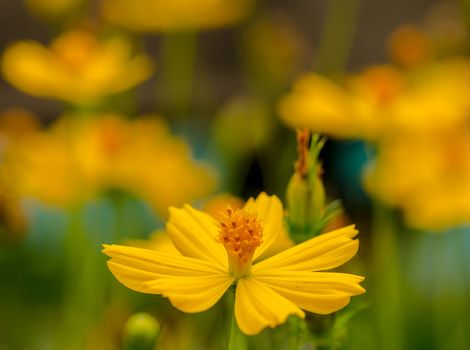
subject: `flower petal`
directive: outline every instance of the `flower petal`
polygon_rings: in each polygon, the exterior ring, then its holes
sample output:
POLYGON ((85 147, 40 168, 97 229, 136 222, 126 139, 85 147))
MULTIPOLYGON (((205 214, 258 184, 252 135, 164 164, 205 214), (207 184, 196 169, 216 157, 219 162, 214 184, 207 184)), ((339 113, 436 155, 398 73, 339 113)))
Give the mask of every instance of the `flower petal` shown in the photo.
POLYGON ((216 221, 209 215, 193 208, 186 204, 182 209, 170 208, 170 217, 166 227, 172 241, 175 246, 183 256, 210 261, 217 266, 228 271, 227 263, 227 256, 223 245, 216 242, 216 237, 218 234, 218 226, 216 221))
POLYGON ((273 328, 285 322, 289 315, 294 314, 304 319, 305 313, 294 304, 273 290, 265 284, 252 278, 238 280, 235 304, 235 315, 238 325, 242 332, 248 335, 254 335, 258 333, 267 326, 273 328))
POLYGON ((245 205, 244 208, 246 211, 256 213, 263 226, 263 243, 255 251, 253 258, 254 262, 259 257, 275 242, 282 230, 284 223, 283 205, 277 196, 269 196, 263 192, 258 195, 255 201, 252 197, 245 205))
POLYGON ((295 245, 289 236, 286 227, 283 227, 277 237, 273 242, 262 254, 257 257, 257 261, 263 260, 288 249, 295 245))
POLYGON ((275 269, 284 269, 302 271, 317 271, 331 269, 340 266, 352 258, 357 253, 359 241, 352 238, 357 235, 358 231, 352 226, 348 226, 328 233, 322 234, 273 256, 254 265, 252 269, 253 273, 256 274, 275 269))
POLYGON ((124 285, 133 290, 145 293, 161 293, 150 288, 146 283, 161 278, 176 277, 180 278, 187 277, 227 276, 225 270, 212 265, 210 262, 178 255, 174 255, 141 248, 130 247, 115 245, 105 245, 103 252, 112 259, 108 262, 108 266, 115 277, 124 285))
POLYGON ((162 278, 146 283, 145 286, 156 293, 161 294, 169 299, 173 306, 184 312, 191 313, 205 311, 214 305, 223 295, 234 281, 234 277, 227 275, 207 275, 209 276, 181 277, 162 278))
POLYGON ((275 291, 301 308, 308 311, 320 314, 328 314, 336 311, 342 308, 348 304, 351 296, 364 293, 365 291, 359 284, 363 279, 363 277, 349 274, 326 272, 316 272, 273 270, 266 274, 252 277, 254 279, 266 284, 275 291))

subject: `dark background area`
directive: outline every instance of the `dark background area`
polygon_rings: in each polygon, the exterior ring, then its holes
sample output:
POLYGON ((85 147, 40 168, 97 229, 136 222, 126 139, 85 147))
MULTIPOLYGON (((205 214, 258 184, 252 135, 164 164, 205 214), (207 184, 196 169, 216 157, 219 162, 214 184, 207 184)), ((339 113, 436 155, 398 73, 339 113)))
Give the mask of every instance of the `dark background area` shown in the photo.
MULTIPOLYGON (((400 24, 421 20, 429 9, 439 2, 431 0, 400 0, 392 1, 360 0, 359 5, 356 31, 352 45, 348 68, 355 70, 370 64, 384 62, 387 56, 386 43, 389 34, 400 24)), ((239 27, 233 27, 201 33, 200 41, 205 67, 210 67, 210 75, 215 82, 218 98, 223 99, 234 92, 240 86, 235 45, 239 27)), ((27 11, 24 1, 0 0, 0 48, 2 52, 6 46, 14 41, 31 39, 47 43, 54 37, 55 30, 27 11)), ((287 15, 311 41, 314 56, 322 31, 328 4, 328 0, 306 0, 289 2, 277 0, 258 3, 257 13, 273 8, 287 15)), ((21 93, 0 80, 0 110, 14 106, 20 106, 34 110, 43 118, 52 119, 61 112, 60 103, 35 98, 21 93)), ((154 82, 150 81, 140 86, 144 109, 153 107, 154 82)), ((158 56, 159 35, 146 34, 146 48, 153 57, 158 56)), ((158 70, 154 79, 158 79, 158 70)), ((348 11, 347 5, 344 11, 348 11)))

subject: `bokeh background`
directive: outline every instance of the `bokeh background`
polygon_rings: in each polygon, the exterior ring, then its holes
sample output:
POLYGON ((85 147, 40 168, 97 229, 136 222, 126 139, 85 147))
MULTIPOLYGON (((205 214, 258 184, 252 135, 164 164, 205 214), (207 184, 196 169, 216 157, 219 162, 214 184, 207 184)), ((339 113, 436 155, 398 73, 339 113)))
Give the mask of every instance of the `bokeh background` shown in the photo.
MULTIPOLYGON (((18 1, 0 0, 0 49, 2 56, 2 78, 0 82, 0 151, 1 155, 0 252, 0 349, 124 349, 127 320, 138 311, 152 315, 163 327, 156 349, 224 349, 227 326, 223 307, 197 315, 184 315, 159 296, 141 295, 128 290, 113 279, 100 252, 102 243, 124 243, 143 246, 159 243, 155 232, 163 230, 168 207, 188 202, 206 210, 218 210, 227 200, 237 203, 266 190, 284 199, 296 156, 295 123, 279 118, 281 101, 291 92, 296 81, 310 71, 340 84, 376 65, 399 66, 400 75, 431 62, 463 58, 461 80, 467 81, 470 5, 465 1, 424 1, 324 0, 220 2, 222 10, 207 14, 197 1, 176 1, 174 6, 151 0, 26 0, 18 1), (416 26, 419 38, 394 55, 391 36, 405 25, 416 26), (417 59, 406 65, 407 52, 417 52, 417 59), (420 51, 423 36, 433 42, 420 51), (44 51, 52 41, 54 58, 44 51), (70 76, 58 68, 64 61, 70 76)), ((428 192, 442 192, 442 196, 422 196, 423 201, 443 203, 439 212, 459 212, 457 219, 437 225, 423 219, 401 202, 387 201, 364 184, 364 174, 381 151, 380 142, 360 133, 345 136, 340 127, 366 129, 363 119, 347 116, 352 122, 339 124, 338 134, 320 126, 312 131, 326 133, 329 138, 321 153, 323 178, 328 200, 339 199, 345 209, 335 224, 355 223, 360 231, 361 248, 357 257, 348 266, 348 270, 366 276, 366 294, 356 298, 343 312, 311 322, 318 349, 470 349, 470 231, 466 225, 470 219, 470 191, 462 188, 462 199, 457 204, 444 198, 453 191, 429 185, 428 192)), ((404 163, 417 163, 426 178, 433 168, 426 168, 437 140, 463 139, 451 147, 456 149, 456 183, 470 186, 467 134, 455 136, 447 130, 426 144, 407 143, 399 159, 404 163)), ((424 117, 423 125, 440 118, 446 123, 458 113, 463 124, 451 124, 456 129, 468 129, 470 109, 434 108, 432 103, 462 94, 457 102, 470 101, 463 83, 450 91, 432 90, 420 102, 439 112, 424 117)), ((248 342, 253 349, 284 348, 281 329, 266 331, 248 342)), ((407 167, 392 169, 407 178, 422 180, 407 167)), ((450 79, 435 84, 446 87, 457 80, 452 72, 450 79)), ((346 102, 326 96, 325 100, 335 106, 346 102)), ((412 140, 427 140, 423 133, 414 133, 412 140)), ((445 171, 444 184, 452 183, 454 178, 445 171)), ((426 108, 410 103, 418 114, 426 108)), ((393 193, 394 181, 384 184, 393 193)), ((413 190, 405 200, 419 197, 413 190)), ((445 75, 454 68, 442 68, 445 75)))

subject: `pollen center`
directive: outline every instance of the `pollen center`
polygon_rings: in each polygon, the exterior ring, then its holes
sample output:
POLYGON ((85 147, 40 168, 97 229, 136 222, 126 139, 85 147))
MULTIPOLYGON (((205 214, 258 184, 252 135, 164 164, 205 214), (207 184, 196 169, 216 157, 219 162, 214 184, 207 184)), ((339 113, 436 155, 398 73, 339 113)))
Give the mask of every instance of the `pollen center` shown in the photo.
POLYGON ((217 242, 222 243, 226 249, 228 256, 230 272, 238 278, 248 275, 251 269, 251 264, 254 252, 262 243, 262 226, 255 213, 250 213, 242 209, 233 210, 229 206, 224 214, 223 212, 223 218, 220 223, 219 235, 217 237, 217 242))

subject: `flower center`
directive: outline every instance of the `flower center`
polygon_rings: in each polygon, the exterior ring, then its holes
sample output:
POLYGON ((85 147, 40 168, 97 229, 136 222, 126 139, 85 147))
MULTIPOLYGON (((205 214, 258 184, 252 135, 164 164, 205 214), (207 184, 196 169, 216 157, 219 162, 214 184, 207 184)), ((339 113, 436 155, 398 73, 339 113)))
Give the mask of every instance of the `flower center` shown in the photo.
POLYGON ((53 50, 61 61, 67 68, 75 72, 79 72, 88 66, 93 55, 97 49, 98 44, 96 40, 92 35, 85 32, 78 32, 72 32, 56 39, 52 45, 53 50))
POLYGON ((229 266, 229 272, 238 279, 248 275, 251 271, 251 267, 254 251, 262 244, 262 226, 255 213, 250 213, 242 209, 233 210, 229 206, 224 214, 223 212, 223 218, 220 222, 220 229, 217 238, 217 242, 222 243, 227 251, 229 266))

